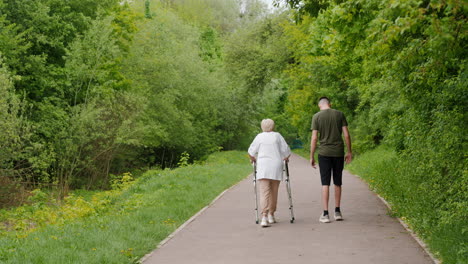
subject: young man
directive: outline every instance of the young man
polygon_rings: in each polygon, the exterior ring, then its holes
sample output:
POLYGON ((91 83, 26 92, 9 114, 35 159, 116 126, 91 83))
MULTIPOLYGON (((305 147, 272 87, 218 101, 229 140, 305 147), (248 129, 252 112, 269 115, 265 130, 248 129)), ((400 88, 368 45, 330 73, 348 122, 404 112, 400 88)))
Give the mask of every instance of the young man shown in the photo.
POLYGON ((335 186, 335 210, 334 217, 337 222, 343 220, 340 208, 342 186, 342 172, 344 165, 344 161, 349 164, 352 159, 351 140, 348 129, 348 125, 345 117, 343 113, 337 110, 331 109, 330 100, 326 97, 321 97, 318 104, 320 111, 313 116, 312 123, 312 132, 310 160, 312 167, 316 169, 316 161, 314 156, 316 149, 318 138, 320 141, 318 160, 319 163, 322 187, 322 196, 323 212, 318 220, 323 223, 329 223, 330 219, 328 210, 329 196, 329 189, 332 173, 333 175, 333 182, 335 186), (346 142, 347 152, 345 156, 342 135, 343 134, 346 142))

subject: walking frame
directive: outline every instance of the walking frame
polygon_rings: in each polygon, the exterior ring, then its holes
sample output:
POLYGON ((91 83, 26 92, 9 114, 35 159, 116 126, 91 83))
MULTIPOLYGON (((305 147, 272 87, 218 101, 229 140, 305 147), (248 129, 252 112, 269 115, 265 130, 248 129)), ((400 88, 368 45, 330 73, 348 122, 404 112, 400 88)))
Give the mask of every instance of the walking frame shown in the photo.
MULTIPOLYGON (((294 215, 292 198, 291 185, 290 181, 289 172, 288 161, 284 161, 283 166, 283 173, 285 177, 286 187, 289 202, 290 218, 290 223, 294 223, 295 218, 294 215)), ((255 200, 255 221, 257 225, 259 222, 258 201, 258 196, 257 191, 258 193, 257 184, 257 166, 256 162, 252 162, 253 167, 254 171, 253 176, 253 181, 255 200)))
POLYGON ((257 166, 255 161, 252 162, 254 170, 253 177, 254 192, 255 196, 255 216, 256 224, 260 223, 259 222, 258 204, 257 186, 256 184, 257 182, 257 166))
POLYGON ((288 197, 289 202, 290 218, 290 223, 294 223, 295 218, 294 215, 292 198, 291 185, 290 181, 289 172, 288 161, 285 160, 284 163, 283 172, 285 172, 285 176, 286 186, 288 197))

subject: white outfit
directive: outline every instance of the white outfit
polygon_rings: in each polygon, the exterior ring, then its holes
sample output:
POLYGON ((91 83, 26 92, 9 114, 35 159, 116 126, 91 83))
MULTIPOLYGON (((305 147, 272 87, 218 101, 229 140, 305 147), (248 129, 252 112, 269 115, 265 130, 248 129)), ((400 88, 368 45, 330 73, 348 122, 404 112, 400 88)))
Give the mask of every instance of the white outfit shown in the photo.
POLYGON ((288 157, 291 153, 290 149, 288 145, 280 133, 276 132, 265 132, 258 134, 250 146, 248 150, 249 155, 257 157, 257 179, 263 179, 282 180, 283 169, 282 168, 284 158, 288 157))

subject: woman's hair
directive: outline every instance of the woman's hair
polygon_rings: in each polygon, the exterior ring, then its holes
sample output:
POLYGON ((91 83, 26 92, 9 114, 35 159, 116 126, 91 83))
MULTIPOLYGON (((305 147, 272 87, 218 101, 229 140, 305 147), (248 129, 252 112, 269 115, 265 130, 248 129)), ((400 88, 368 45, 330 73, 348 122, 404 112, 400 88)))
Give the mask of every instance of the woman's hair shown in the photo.
POLYGON ((275 126, 275 124, 273 120, 271 119, 263 119, 261 123, 261 127, 263 131, 264 132, 268 132, 273 131, 273 130, 275 126))

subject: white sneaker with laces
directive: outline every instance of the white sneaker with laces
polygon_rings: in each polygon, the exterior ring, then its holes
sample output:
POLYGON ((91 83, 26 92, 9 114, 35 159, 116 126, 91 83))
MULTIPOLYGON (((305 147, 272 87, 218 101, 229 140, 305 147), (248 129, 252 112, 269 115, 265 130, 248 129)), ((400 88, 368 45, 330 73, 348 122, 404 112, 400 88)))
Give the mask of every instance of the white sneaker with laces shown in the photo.
POLYGON ((322 213, 319 219, 320 222, 323 223, 330 223, 329 215, 325 215, 322 213))
POLYGON ((276 219, 275 218, 272 214, 268 214, 268 223, 271 224, 276 223, 276 219))
POLYGON ((268 220, 266 216, 263 216, 261 222, 260 226, 261 225, 263 227, 268 227, 270 226, 268 222, 268 220))

